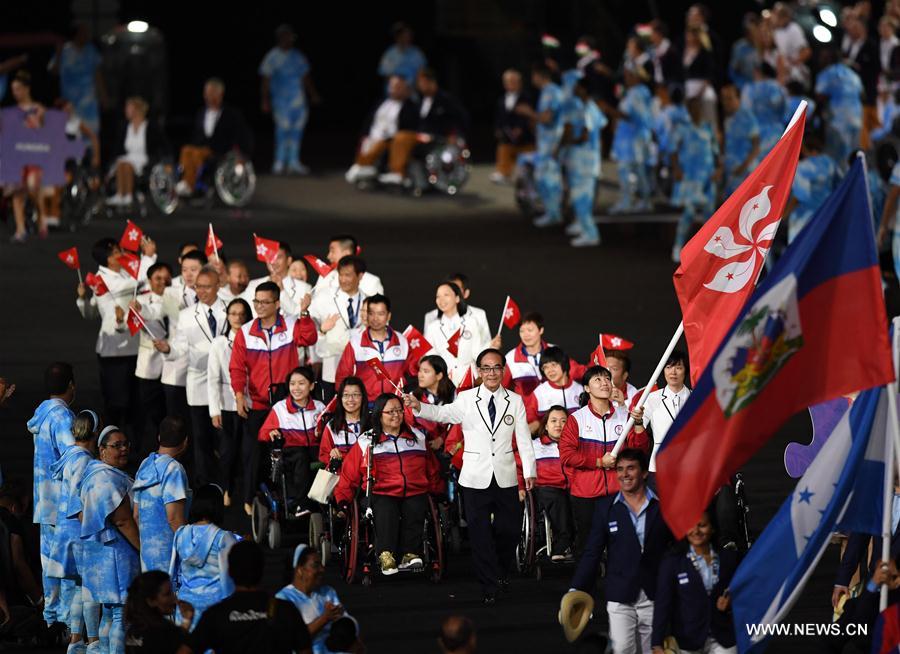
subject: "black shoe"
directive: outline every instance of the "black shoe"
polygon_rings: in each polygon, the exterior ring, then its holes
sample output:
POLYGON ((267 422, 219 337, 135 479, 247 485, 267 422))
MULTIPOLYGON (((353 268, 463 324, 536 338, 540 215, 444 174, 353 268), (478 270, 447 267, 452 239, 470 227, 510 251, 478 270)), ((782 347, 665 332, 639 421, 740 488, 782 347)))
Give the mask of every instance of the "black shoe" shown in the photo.
POLYGON ((505 594, 509 593, 510 589, 510 583, 508 577, 503 579, 499 579, 497 582, 498 587, 500 591, 505 594))
POLYGON ((485 606, 494 606, 496 603, 496 593, 484 592, 482 598, 482 604, 485 606))

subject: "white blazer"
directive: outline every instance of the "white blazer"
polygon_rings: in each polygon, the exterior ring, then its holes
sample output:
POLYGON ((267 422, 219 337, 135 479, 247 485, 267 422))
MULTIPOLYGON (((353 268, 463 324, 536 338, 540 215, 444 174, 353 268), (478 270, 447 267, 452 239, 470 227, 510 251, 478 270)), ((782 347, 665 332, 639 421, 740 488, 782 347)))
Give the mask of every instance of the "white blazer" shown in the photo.
POLYGON ((424 337, 433 347, 427 354, 436 354, 442 357, 447 364, 451 380, 458 385, 464 378, 466 373, 474 362, 479 353, 489 346, 491 338, 490 332, 486 330, 484 326, 474 315, 467 310, 466 314, 450 321, 443 317, 429 323, 425 328, 424 337), (452 355, 447 348, 448 341, 460 327, 463 331, 458 342, 458 351, 456 356, 452 355))
MULTIPOLYGON (((361 327, 358 319, 355 326, 351 329, 348 318, 347 301, 348 296, 338 288, 335 292, 317 294, 312 302, 309 310, 310 316, 315 322, 318 328, 329 315, 337 314, 339 318, 334 327, 325 334, 319 333, 319 337, 315 345, 315 352, 322 360, 322 379, 327 382, 334 383, 338 363, 349 341, 352 330, 361 327)), ((368 296, 360 287, 358 298, 354 303, 357 311, 360 303, 368 296)))
POLYGON ((515 438, 525 478, 536 477, 536 468, 531 436, 526 418, 524 404, 519 395, 502 387, 495 394, 496 419, 492 429, 488 409, 490 392, 481 384, 476 388, 460 392, 452 403, 439 406, 423 403, 415 415, 435 422, 461 424, 463 432, 464 448, 459 482, 462 486, 482 490, 490 485, 492 478, 496 478, 498 486, 505 488, 517 486, 518 481, 512 439, 515 438))
MULTIPOLYGON (((486 313, 483 309, 467 304, 467 314, 471 313, 472 317, 479 325, 483 333, 490 335, 493 333, 489 324, 486 313)), ((438 310, 435 308, 425 314, 423 325, 423 331, 432 322, 438 320, 438 310)))
MULTIPOLYGON (((159 381, 163 372, 164 356, 154 347, 153 338, 142 328, 139 334, 139 344, 135 376, 142 379, 159 381)), ((138 301, 141 306, 141 316, 149 329, 156 338, 168 338, 168 330, 161 310, 163 303, 163 296, 150 292, 138 295, 138 301)))
POLYGON ((649 428, 652 433, 653 441, 653 448, 650 459, 649 468, 651 472, 656 472, 656 454, 667 433, 692 391, 685 385, 680 392, 675 394, 668 386, 650 393, 644 407, 644 420, 645 428, 649 428))
POLYGON ((233 346, 234 334, 229 330, 227 335, 221 334, 214 339, 210 347, 207 366, 207 381, 209 412, 210 417, 222 415, 222 411, 236 411, 236 401, 231 385, 229 366, 233 346))
MULTIPOLYGON (((312 286, 304 281, 288 276, 282 280, 282 287, 279 295, 279 299, 282 313, 286 315, 299 316, 300 308, 303 297, 308 293, 312 293, 312 286)), ((251 280, 247 288, 240 296, 250 304, 254 319, 257 314, 252 301, 255 296, 255 290, 261 283, 271 281, 271 276, 251 280)))
MULTIPOLYGON (((338 272, 336 268, 324 276, 320 276, 313 290, 314 298, 320 294, 329 295, 339 290, 338 272)), ((367 271, 360 277, 359 287, 362 292, 367 296, 384 293, 383 285, 379 277, 367 271)))
POLYGON ((211 308, 201 303, 182 310, 179 314, 177 327, 174 338, 170 343, 170 351, 164 356, 168 359, 177 359, 187 356, 187 371, 186 386, 187 402, 189 406, 207 406, 209 401, 208 397, 207 380, 208 358, 211 345, 216 336, 227 328, 225 303, 216 298, 211 308), (217 324, 216 333, 211 333, 207 317, 208 309, 212 308, 217 324))

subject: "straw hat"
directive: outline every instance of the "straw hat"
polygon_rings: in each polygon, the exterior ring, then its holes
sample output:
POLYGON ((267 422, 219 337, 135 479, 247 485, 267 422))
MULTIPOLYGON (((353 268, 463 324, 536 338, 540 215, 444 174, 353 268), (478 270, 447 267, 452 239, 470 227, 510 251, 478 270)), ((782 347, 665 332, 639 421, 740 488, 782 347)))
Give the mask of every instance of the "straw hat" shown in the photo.
POLYGON ((591 617, 594 606, 594 601, 591 595, 582 591, 574 590, 566 593, 562 598, 558 618, 559 622, 563 628, 564 634, 568 642, 574 642, 581 634, 591 617))

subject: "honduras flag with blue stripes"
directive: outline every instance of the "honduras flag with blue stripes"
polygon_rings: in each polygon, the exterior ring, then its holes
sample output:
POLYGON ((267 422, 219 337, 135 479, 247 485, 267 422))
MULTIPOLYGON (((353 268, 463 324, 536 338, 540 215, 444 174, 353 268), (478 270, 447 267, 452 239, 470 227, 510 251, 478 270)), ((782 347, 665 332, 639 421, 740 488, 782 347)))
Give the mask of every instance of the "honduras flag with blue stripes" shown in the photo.
POLYGON ((730 586, 738 648, 741 653, 765 651, 768 636, 759 632, 758 625, 773 625, 782 621, 793 606, 829 543, 832 532, 838 529, 876 534, 881 534, 887 427, 887 391, 883 386, 861 392, 798 483, 794 492, 767 526, 738 568, 730 586))

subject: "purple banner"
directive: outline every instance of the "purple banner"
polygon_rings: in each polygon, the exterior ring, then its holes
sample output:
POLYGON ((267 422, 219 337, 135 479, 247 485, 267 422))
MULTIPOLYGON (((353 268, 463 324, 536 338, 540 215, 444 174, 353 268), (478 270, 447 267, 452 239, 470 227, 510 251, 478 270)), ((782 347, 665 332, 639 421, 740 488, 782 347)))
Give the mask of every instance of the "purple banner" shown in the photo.
POLYGON ((809 411, 813 428, 813 436, 809 445, 793 442, 786 446, 784 454, 785 467, 788 475, 794 478, 799 478, 805 473, 810 464, 834 430, 837 425, 850 406, 850 401, 846 398, 842 397, 809 407, 809 411))
POLYGON ((31 126, 26 123, 26 113, 17 107, 0 110, 0 183, 18 185, 22 183, 24 166, 36 166, 42 169, 42 184, 49 186, 64 185, 65 160, 72 158, 79 158, 83 156, 86 146, 85 141, 69 139, 66 135, 65 128, 68 118, 65 112, 54 110, 45 110, 41 126, 31 126))

